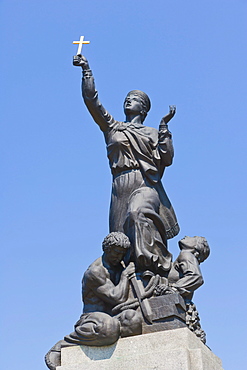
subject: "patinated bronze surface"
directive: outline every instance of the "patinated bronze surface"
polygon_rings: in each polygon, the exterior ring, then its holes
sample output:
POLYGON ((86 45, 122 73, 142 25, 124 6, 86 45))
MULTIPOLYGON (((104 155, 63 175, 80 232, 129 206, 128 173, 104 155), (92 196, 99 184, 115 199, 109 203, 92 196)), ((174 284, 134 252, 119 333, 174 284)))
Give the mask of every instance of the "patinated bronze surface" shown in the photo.
POLYGON ((194 291, 204 283, 199 265, 208 257, 210 250, 205 237, 185 237, 179 241, 180 253, 174 263, 166 241, 178 234, 179 228, 173 208, 161 182, 165 168, 171 165, 174 153, 171 134, 168 128, 168 122, 174 117, 176 110, 172 105, 168 114, 162 118, 158 130, 142 125, 151 106, 149 98, 143 91, 131 90, 124 101, 125 122, 116 121, 100 103, 91 70, 85 57, 79 54, 73 58, 73 64, 82 68, 82 96, 89 112, 103 133, 107 148, 107 154, 112 174, 112 190, 109 223, 110 234, 103 240, 103 255, 91 264, 83 275, 82 285, 83 313, 75 325, 74 331, 56 344, 46 355, 46 364, 52 370, 60 365, 61 347, 75 345, 103 346, 112 344, 122 337, 143 334, 188 326, 205 344, 205 334, 201 327, 198 313, 192 300, 194 291))
POLYGON ((61 347, 76 345, 102 346, 112 344, 121 337, 143 334, 187 326, 205 343, 205 334, 200 325, 200 318, 192 299, 194 291, 203 284, 203 280, 199 265, 209 256, 209 245, 204 237, 184 237, 179 243, 181 251, 178 257, 172 265, 167 278, 148 270, 140 272, 132 261, 125 267, 124 259, 131 246, 129 239, 126 235, 120 232, 112 232, 103 240, 103 255, 91 264, 86 271, 82 280, 83 313, 75 325, 75 330, 60 341, 48 352, 45 359, 48 367, 53 370, 61 364, 61 347))
POLYGON ((145 271, 147 268, 155 273, 158 272, 166 277, 171 265, 171 255, 167 249, 167 239, 171 238, 180 232, 174 211, 161 182, 165 168, 171 165, 174 153, 171 134, 168 128, 167 124, 175 114, 175 108, 170 106, 170 112, 162 119, 158 130, 142 125, 151 106, 149 98, 144 92, 137 90, 129 92, 124 102, 125 122, 116 121, 107 111, 100 102, 95 88, 94 79, 87 60, 84 56, 76 55, 73 62, 77 66, 81 66, 83 71, 82 84, 82 94, 85 103, 94 120, 99 126, 103 133, 107 147, 107 154, 113 178, 111 203, 109 219, 110 223, 110 231, 120 231, 125 233, 130 239, 132 247, 131 257, 135 262, 138 269, 145 271))

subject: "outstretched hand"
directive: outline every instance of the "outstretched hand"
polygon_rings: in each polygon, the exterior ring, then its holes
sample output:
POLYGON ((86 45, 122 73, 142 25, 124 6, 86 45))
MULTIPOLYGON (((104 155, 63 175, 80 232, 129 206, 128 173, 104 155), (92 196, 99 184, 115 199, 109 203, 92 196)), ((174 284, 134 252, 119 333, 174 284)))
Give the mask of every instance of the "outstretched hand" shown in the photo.
POLYGON ((83 55, 79 54, 73 57, 73 64, 74 66, 78 66, 82 67, 83 70, 89 69, 89 65, 87 60, 83 55))
POLYGON ((170 105, 169 108, 169 113, 165 116, 162 118, 161 123, 162 125, 162 123, 167 124, 174 116, 176 112, 176 106, 174 105, 170 105))
POLYGON ((174 105, 170 105, 169 108, 169 113, 171 116, 171 118, 175 115, 176 111, 176 106, 174 105))

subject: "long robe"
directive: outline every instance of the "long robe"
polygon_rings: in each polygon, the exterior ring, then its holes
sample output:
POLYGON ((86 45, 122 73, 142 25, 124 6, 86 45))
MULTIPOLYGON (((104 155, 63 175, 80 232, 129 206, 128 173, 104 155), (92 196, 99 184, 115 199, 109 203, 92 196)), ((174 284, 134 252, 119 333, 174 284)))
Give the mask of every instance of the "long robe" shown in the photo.
POLYGON ((149 269, 155 272, 168 272, 171 266, 171 255, 167 249, 167 239, 174 237, 179 232, 179 228, 174 211, 161 182, 161 178, 166 167, 172 164, 174 154, 171 135, 166 126, 160 125, 159 130, 139 124, 116 121, 105 109, 99 101, 92 74, 90 70, 84 72, 82 83, 82 92, 85 103, 93 118, 103 132, 107 147, 107 154, 113 178, 111 202, 109 220, 110 231, 120 231, 129 236, 132 246, 132 258, 136 263, 138 269, 142 270, 149 269))

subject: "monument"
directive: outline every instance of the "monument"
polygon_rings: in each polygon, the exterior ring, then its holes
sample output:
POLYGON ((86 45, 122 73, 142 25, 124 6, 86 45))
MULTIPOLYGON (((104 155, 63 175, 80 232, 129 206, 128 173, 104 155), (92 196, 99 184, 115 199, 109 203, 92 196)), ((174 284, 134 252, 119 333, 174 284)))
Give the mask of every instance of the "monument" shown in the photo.
POLYGON ((72 61, 74 65, 82 68, 82 94, 85 104, 93 119, 98 125, 104 136, 112 177, 112 188, 109 221, 109 233, 103 240, 103 255, 91 264, 83 275, 82 284, 83 313, 75 325, 73 332, 67 335, 52 347, 44 359, 50 370, 115 369, 164 369, 169 370, 196 369, 222 369, 221 362, 206 345, 206 336, 200 325, 200 319, 195 305, 192 300, 194 291, 204 283, 199 265, 209 256, 210 250, 206 238, 197 236, 191 237, 187 236, 179 241, 180 252, 174 263, 168 248, 168 240, 179 234, 179 227, 175 213, 161 181, 165 169, 172 164, 174 153, 171 133, 168 128, 168 122, 174 117, 176 110, 175 106, 170 106, 169 113, 162 118, 158 130, 144 125, 144 121, 151 107, 150 99, 144 92, 137 90, 130 91, 124 101, 124 112, 127 119, 123 122, 117 121, 101 104, 88 61, 81 53, 83 44, 88 43, 82 35, 80 40, 73 43, 79 44, 77 54, 72 61))

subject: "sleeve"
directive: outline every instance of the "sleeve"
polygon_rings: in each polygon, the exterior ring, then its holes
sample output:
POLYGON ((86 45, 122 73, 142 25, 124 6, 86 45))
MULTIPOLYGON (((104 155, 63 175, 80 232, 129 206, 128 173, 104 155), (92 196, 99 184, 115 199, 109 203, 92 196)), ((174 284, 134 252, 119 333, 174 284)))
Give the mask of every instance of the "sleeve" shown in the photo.
POLYGON ((199 264, 196 258, 192 253, 188 252, 181 252, 176 262, 178 266, 179 272, 183 275, 176 283, 172 283, 171 286, 176 288, 182 296, 186 296, 192 293, 203 284, 203 280, 199 265, 199 264))
POLYGON ((168 128, 167 124, 160 124, 159 129, 158 143, 158 147, 161 159, 161 168, 162 172, 161 176, 163 175, 164 169, 172 164, 173 159, 174 155, 174 151, 172 139, 172 135, 168 128))
POLYGON ((106 110, 102 105, 98 98, 98 93, 95 87, 94 78, 90 69, 88 69, 83 71, 82 84, 82 95, 85 103, 89 111, 95 122, 99 125, 100 129, 104 132, 108 130, 109 126, 115 123, 114 119, 106 110))

